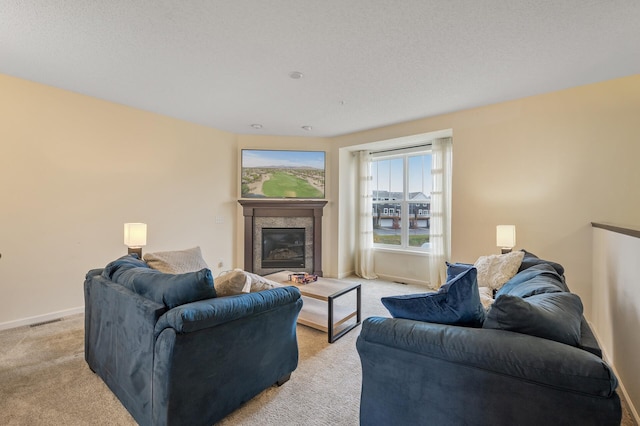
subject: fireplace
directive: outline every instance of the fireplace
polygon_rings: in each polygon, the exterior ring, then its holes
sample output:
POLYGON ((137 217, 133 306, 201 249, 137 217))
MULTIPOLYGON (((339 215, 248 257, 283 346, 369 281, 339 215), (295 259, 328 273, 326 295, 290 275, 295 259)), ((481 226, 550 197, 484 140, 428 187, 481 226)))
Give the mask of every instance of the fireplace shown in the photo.
POLYGON ((282 268, 289 269, 305 267, 305 228, 270 228, 262 227, 262 249, 261 264, 263 268, 282 268))
POLYGON ((244 270, 261 275, 265 275, 286 269, 296 272, 308 272, 322 277, 322 212, 327 201, 297 200, 293 201, 281 200, 248 199, 237 201, 243 206, 244 226, 244 270))

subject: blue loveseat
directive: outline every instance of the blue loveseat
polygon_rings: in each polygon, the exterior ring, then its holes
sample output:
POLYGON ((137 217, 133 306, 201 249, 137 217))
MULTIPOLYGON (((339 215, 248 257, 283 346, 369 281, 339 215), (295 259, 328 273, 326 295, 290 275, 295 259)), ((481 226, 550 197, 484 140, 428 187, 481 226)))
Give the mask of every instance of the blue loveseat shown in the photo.
POLYGON ((84 282, 85 308, 85 359, 91 369, 102 378, 140 425, 212 425, 268 387, 286 382, 298 363, 296 320, 302 304, 299 291, 294 287, 285 287, 226 297, 216 297, 211 272, 207 269, 184 274, 166 274, 152 269, 134 256, 126 256, 109 264, 106 268, 89 271, 84 282))
MULTIPOLYGON (((372 317, 365 320, 357 344, 362 366, 362 385, 360 415, 360 425, 577 425, 619 425, 621 418, 620 400, 616 392, 617 380, 612 370, 603 359, 596 340, 582 314, 582 306, 577 296, 569 292, 565 282, 562 267, 556 263, 541 260, 526 252, 519 272, 496 293, 495 301, 478 323, 470 324, 468 315, 452 314, 445 304, 460 301, 460 293, 451 294, 460 283, 467 283, 473 291, 476 270, 468 264, 464 273, 451 279, 459 282, 448 288, 449 296, 442 293, 435 298, 444 302, 436 307, 439 315, 464 319, 464 326, 397 318, 372 317)), ((403 305, 404 299, 392 301, 403 305)))

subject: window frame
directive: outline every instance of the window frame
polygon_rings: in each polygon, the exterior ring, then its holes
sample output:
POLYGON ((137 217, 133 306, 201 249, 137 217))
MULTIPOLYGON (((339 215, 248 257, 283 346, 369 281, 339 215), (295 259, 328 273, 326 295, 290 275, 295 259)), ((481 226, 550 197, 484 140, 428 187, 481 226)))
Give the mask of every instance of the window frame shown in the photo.
MULTIPOLYGON (((377 250, 400 251, 418 254, 428 254, 430 251, 430 242, 426 243, 418 247, 409 245, 410 227, 410 217, 411 205, 419 205, 419 209, 424 212, 425 208, 420 205, 426 204, 425 200, 415 201, 410 201, 409 196, 409 158, 422 155, 432 155, 432 150, 430 145, 423 146, 377 153, 372 153, 372 167, 374 162, 402 158, 402 178, 403 188, 401 200, 381 199, 378 201, 372 199, 373 211, 376 205, 385 204, 398 204, 400 207, 400 223, 404 224, 400 229, 400 245, 373 242, 373 248, 377 250)), ((429 193, 424 195, 429 197, 428 205, 429 219, 430 221, 431 188, 429 188, 429 193)), ((384 207, 385 210, 397 210, 394 208, 384 207)), ((389 195, 391 195, 391 188, 388 188, 389 195)), ((376 191, 380 190, 376 187, 376 191)))

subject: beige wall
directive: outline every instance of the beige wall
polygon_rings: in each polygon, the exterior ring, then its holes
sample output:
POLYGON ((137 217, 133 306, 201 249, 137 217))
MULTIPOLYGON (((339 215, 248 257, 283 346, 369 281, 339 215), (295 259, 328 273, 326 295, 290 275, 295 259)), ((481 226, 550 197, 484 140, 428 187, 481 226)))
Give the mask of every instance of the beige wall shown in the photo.
MULTIPOLYGON (((122 243, 122 222, 143 221, 150 225, 147 252, 201 244, 207 261, 215 268, 221 258, 225 268, 240 266, 242 247, 236 242, 241 234, 241 211, 237 203, 239 151, 244 148, 315 149, 327 151, 327 205, 324 216, 323 268, 328 276, 348 275, 353 269, 353 208, 355 181, 349 149, 356 145, 452 128, 454 139, 453 219, 452 260, 472 262, 481 254, 495 253, 495 224, 514 223, 518 231, 518 246, 565 264, 569 285, 582 296, 590 317, 591 295, 591 252, 590 221, 638 224, 640 199, 634 195, 640 172, 635 162, 640 153, 640 75, 605 82, 329 139, 235 135, 6 76, 1 76, 0 181, 3 207, 0 214, 0 288, 5 296, 0 302, 0 323, 81 306, 83 301, 78 287, 87 269, 100 266, 126 250, 122 243), (215 224, 214 216, 222 217, 224 224, 215 224)), ((423 271, 424 258, 406 257, 407 270, 423 271)))
MULTIPOLYGON (((332 204, 332 176, 337 176, 338 160, 333 158, 329 139, 236 135, 0 74, 0 149, 0 187, 2 198, 0 223, 0 329, 81 311, 83 306, 82 281, 88 269, 98 268, 127 251, 123 243, 123 222, 141 222, 148 223, 148 243, 145 252, 186 248, 199 245, 214 274, 242 265, 242 213, 237 201, 239 194, 239 153, 242 148, 310 149, 327 151, 327 200, 332 204)), ((326 232, 323 241, 324 269, 330 273, 335 270, 330 253, 335 243, 333 235, 326 232)), ((323 226, 331 228, 335 219, 324 212, 323 226)))
POLYGON ((594 299, 592 321, 594 328, 607 359, 614 365, 616 373, 621 380, 626 399, 632 402, 632 410, 637 421, 640 420, 638 412, 640 405, 640 376, 638 372, 638 359, 640 355, 640 338, 637 333, 640 328, 640 287, 639 283, 640 271, 640 239, 638 238, 593 227, 593 295, 594 299))
POLYGON ((154 251, 201 246, 203 254, 215 273, 220 258, 226 266, 233 264, 236 247, 236 150, 235 135, 18 79, 0 75, 0 234, 0 326, 20 325, 26 319, 61 312, 69 312, 84 305, 82 286, 84 276, 89 269, 101 267, 127 251, 123 243, 123 223, 140 221, 148 223, 148 246, 143 250, 154 251), (216 215, 223 219, 224 224, 214 224, 216 215))
MULTIPOLYGON (((376 141, 447 129, 453 129, 454 150, 453 154, 452 261, 473 262, 481 255, 499 252, 495 244, 495 226, 499 224, 513 224, 517 226, 517 248, 525 248, 540 256, 560 262, 566 267, 568 285, 583 298, 587 318, 591 313, 591 221, 638 224, 640 220, 640 198, 636 196, 636 188, 640 180, 640 168, 636 166, 640 153, 640 74, 629 77, 489 106, 444 115, 334 138, 337 149, 376 141)), ((350 248, 341 243, 335 255, 342 260, 336 264, 348 264, 346 259, 351 256, 350 248)), ((420 258, 407 257, 404 261, 409 269, 419 268, 420 258)))

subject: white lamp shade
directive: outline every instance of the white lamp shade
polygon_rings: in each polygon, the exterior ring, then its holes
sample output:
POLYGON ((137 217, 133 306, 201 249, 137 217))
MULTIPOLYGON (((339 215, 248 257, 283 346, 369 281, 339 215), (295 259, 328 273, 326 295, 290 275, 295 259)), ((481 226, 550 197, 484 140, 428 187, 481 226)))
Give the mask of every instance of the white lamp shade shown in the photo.
POLYGON ((144 223, 124 223, 124 244, 129 247, 141 247, 146 245, 147 231, 147 225, 144 223))
POLYGON ((513 225, 498 225, 496 233, 497 246, 505 248, 511 248, 515 246, 516 242, 516 227, 513 225))

